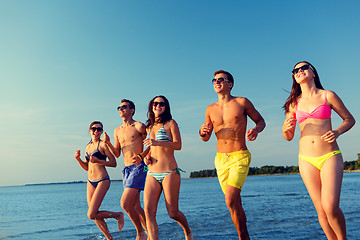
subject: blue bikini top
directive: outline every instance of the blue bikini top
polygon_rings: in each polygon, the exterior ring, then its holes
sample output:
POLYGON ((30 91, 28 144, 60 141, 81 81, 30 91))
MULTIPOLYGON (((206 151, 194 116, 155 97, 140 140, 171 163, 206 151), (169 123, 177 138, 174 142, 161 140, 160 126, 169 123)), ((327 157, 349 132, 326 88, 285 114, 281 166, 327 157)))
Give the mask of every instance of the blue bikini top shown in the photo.
POLYGON ((86 151, 85 155, 85 159, 88 161, 89 161, 91 156, 93 156, 99 159, 100 160, 106 160, 106 158, 107 156, 101 153, 99 149, 100 140, 99 142, 96 150, 91 153, 90 156, 86 151))
MULTIPOLYGON (((165 142, 171 142, 171 140, 166 132, 164 128, 164 124, 163 124, 156 134, 155 140, 165 142)), ((150 137, 150 133, 152 129, 153 125, 152 125, 150 130, 147 136, 149 139, 150 137)))

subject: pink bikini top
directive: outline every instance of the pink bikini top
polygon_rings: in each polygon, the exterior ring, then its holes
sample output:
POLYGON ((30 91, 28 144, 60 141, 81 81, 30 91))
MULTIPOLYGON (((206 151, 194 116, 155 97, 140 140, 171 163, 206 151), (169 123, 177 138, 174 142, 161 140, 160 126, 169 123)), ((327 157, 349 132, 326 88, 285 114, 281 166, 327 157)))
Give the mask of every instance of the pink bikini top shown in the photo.
POLYGON ((328 105, 326 105, 326 97, 327 91, 326 89, 324 96, 324 104, 317 107, 310 113, 300 110, 298 110, 297 101, 296 104, 296 118, 299 123, 299 124, 303 122, 307 119, 309 118, 320 119, 327 119, 331 118, 331 107, 328 105))

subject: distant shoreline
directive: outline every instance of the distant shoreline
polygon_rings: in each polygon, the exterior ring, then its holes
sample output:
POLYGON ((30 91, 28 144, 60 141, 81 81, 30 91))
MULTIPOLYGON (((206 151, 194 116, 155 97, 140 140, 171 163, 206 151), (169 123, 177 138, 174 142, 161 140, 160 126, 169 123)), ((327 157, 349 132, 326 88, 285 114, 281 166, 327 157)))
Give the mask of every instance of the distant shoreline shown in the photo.
MULTIPOLYGON (((248 177, 255 176, 264 176, 281 175, 298 175, 301 173, 275 173, 273 174, 258 174, 248 175, 248 177)), ((351 173, 360 172, 360 169, 356 169, 358 170, 345 170, 342 172, 347 173, 351 173)), ((182 178, 185 179, 189 179, 206 178, 218 178, 216 177, 212 177, 208 176, 210 177, 194 177, 182 178)))
MULTIPOLYGON (((85 183, 88 181, 71 181, 67 182, 62 182, 44 183, 25 184, 21 185, 5 186, 0 186, 0 188, 4 187, 8 187, 25 186, 30 186, 49 185, 53 185, 70 184, 74 184, 85 183)), ((274 174, 265 174, 247 175, 250 176, 261 176, 278 175, 295 175, 300 173, 276 173, 274 174)), ((344 173, 353 173, 360 172, 360 169, 356 169, 358 170, 344 170, 344 173)), ((218 178, 216 177, 194 177, 192 178, 188 177, 186 178, 181 178, 184 179, 189 179, 206 178, 218 178)), ((113 182, 122 182, 121 178, 120 180, 110 180, 113 182)))

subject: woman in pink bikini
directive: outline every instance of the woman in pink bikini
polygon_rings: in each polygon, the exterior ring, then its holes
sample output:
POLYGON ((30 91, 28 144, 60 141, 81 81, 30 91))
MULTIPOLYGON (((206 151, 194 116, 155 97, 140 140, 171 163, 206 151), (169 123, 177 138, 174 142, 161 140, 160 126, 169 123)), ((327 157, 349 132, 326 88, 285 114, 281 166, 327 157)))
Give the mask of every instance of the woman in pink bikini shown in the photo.
POLYGON ((346 225, 344 216, 339 206, 341 188, 343 173, 343 159, 336 140, 339 136, 349 130, 355 124, 355 120, 338 96, 332 91, 324 90, 320 82, 316 69, 309 62, 303 61, 296 64, 292 72, 293 83, 290 95, 283 106, 286 116, 282 129, 283 137, 289 141, 294 137, 296 121, 299 123, 301 134, 299 145, 299 168, 301 176, 312 200, 318 214, 318 220, 328 239, 346 239, 346 225), (331 110, 334 110, 343 120, 342 124, 337 128, 333 130, 331 123, 331 110))

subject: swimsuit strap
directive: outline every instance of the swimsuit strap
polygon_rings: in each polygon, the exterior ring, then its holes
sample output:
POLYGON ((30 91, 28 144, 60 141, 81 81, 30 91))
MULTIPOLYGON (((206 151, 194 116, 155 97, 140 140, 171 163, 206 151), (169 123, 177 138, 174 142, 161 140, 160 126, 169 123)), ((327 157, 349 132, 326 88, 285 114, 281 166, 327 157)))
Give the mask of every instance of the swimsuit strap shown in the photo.
POLYGON ((176 171, 177 174, 180 175, 180 171, 185 173, 187 171, 183 171, 181 168, 177 168, 172 171, 176 171))
POLYGON ((155 124, 152 124, 148 133, 147 135, 150 139, 150 134, 152 129, 154 125, 155 124))
POLYGON ((325 90, 324 99, 324 105, 326 105, 327 97, 327 90, 325 90))

